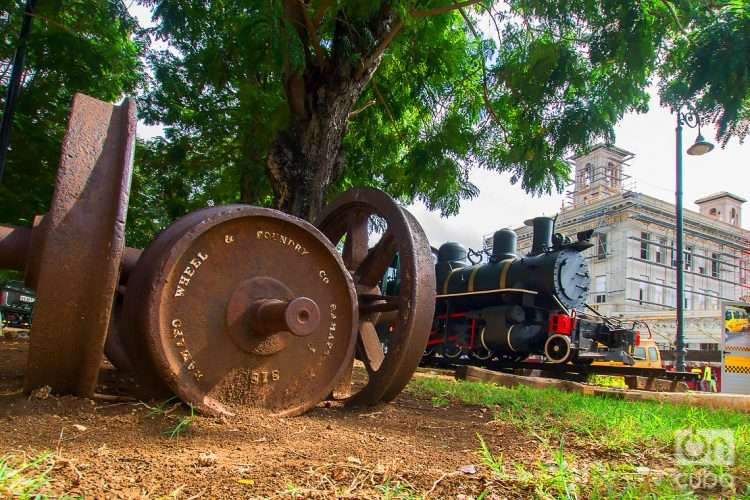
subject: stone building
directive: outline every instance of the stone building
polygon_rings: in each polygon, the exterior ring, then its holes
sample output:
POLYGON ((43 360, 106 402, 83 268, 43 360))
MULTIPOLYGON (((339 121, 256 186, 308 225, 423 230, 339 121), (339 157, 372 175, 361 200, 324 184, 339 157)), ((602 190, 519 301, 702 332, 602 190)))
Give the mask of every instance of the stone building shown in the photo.
MULTIPOLYGON (((633 154, 615 146, 600 144, 584 155, 574 159, 575 171, 573 189, 569 194, 570 203, 563 206, 556 219, 555 231, 574 237, 578 231, 594 229, 593 248, 586 251, 592 280, 589 303, 602 314, 646 321, 660 347, 667 350, 674 340, 676 295, 675 205, 628 188, 629 182, 624 170, 633 154)), ((701 211, 684 210, 685 332, 689 350, 715 350, 719 348, 723 326, 720 309, 722 300, 750 300, 750 231, 741 228, 741 208, 746 200, 725 191, 696 200, 701 211)), ((517 229, 520 255, 527 253, 531 245, 531 227, 524 226, 517 229)), ((484 242, 491 245, 491 237, 484 242)))

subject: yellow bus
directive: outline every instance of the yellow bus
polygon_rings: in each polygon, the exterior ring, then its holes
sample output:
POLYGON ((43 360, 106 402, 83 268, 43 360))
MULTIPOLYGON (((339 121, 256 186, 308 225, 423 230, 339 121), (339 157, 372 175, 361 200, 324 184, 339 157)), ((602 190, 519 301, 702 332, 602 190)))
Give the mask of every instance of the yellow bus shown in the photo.
POLYGON ((744 309, 737 307, 727 306, 725 310, 725 316, 724 320, 725 328, 725 333, 737 333, 745 331, 748 331, 749 327, 748 312, 744 309))

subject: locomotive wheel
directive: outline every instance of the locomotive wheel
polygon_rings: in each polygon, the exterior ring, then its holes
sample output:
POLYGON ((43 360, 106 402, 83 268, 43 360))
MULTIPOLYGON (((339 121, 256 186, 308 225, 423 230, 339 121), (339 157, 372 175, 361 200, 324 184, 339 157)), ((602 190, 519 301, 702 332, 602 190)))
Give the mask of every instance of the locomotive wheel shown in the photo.
POLYGON ((480 333, 480 345, 470 352, 470 356, 474 359, 480 361, 488 361, 493 358, 494 354, 491 350, 488 349, 484 343, 484 333, 486 327, 482 327, 482 331, 480 333))
POLYGON ((354 280, 358 294, 359 312, 359 326, 357 340, 358 357, 363 361, 368 375, 368 383, 355 394, 351 396, 351 365, 347 376, 342 381, 345 388, 334 395, 354 405, 372 405, 393 400, 410 380, 423 355, 429 335, 435 307, 435 282, 432 252, 422 228, 413 216, 382 191, 369 188, 355 188, 345 193, 325 208, 316 225, 335 246, 345 237, 343 248, 343 259, 354 280), (383 294, 378 286, 397 255, 399 264, 397 293, 393 295, 383 294), (371 218, 380 218, 385 226, 380 242, 369 248, 369 225, 371 218), (388 349, 384 349, 375 327, 378 321, 391 324, 382 338, 388 349))
POLYGON ((157 398, 173 393, 203 413, 231 414, 231 405, 238 404, 267 408, 280 415, 299 415, 324 399, 345 371, 352 356, 356 339, 357 311, 354 285, 337 252, 320 232, 302 220, 272 210, 241 205, 206 208, 183 217, 156 238, 143 253, 129 279, 123 307, 122 338, 134 367, 139 396, 157 398))
POLYGON ((565 363, 572 358, 572 351, 570 338, 568 336, 556 334, 549 337, 546 342, 544 350, 549 362, 557 364, 565 363))
POLYGON ((478 349, 470 351, 470 356, 474 359, 478 361, 488 361, 492 359, 495 353, 488 351, 483 347, 478 348, 478 349))

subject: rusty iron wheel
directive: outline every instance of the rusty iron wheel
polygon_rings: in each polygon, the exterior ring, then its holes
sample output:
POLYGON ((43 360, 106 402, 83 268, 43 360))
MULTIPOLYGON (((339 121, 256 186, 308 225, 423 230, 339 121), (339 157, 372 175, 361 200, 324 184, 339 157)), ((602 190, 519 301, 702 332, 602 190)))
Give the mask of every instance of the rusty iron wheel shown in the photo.
POLYGON ((125 223, 128 205, 137 119, 135 101, 128 98, 118 107, 81 94, 75 95, 64 140, 49 212, 42 217, 36 216, 26 258, 25 281, 29 287, 36 290, 38 298, 34 310, 24 387, 28 391, 47 385, 56 393, 70 393, 90 397, 94 393, 102 361, 105 340, 125 246, 125 223))
POLYGON ((357 316, 355 287, 333 245, 315 228, 303 220, 272 210, 242 205, 206 208, 185 216, 165 231, 145 250, 129 278, 123 311, 123 337, 142 394, 157 398, 169 390, 203 413, 231 415, 233 404, 267 408, 280 415, 297 415, 313 407, 328 395, 345 370, 355 348, 357 316))
POLYGON ((350 395, 351 364, 347 375, 342 380, 343 389, 333 396, 353 405, 372 405, 393 400, 409 382, 420 361, 427 343, 435 308, 435 276, 431 249, 423 230, 415 218, 384 192, 370 188, 356 188, 346 192, 325 208, 316 226, 337 246, 343 240, 342 257, 357 286, 359 309, 359 334, 357 338, 357 356, 364 363, 368 376, 368 383, 355 394, 350 395), (395 295, 381 294, 380 283, 397 255, 399 288, 395 295), (374 219, 381 225, 382 237, 373 247, 369 247, 369 226, 374 219))

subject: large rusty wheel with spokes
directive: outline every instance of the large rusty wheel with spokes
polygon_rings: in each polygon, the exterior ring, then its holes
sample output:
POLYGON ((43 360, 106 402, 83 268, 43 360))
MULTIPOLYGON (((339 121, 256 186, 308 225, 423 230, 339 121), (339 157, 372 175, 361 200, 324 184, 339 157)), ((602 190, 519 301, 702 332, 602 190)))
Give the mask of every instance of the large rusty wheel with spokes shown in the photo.
POLYGON ((407 384, 419 364, 427 342, 435 306, 435 287, 434 266, 430 246, 422 228, 413 216, 382 191, 370 188, 356 188, 348 191, 326 207, 318 220, 317 225, 321 232, 342 249, 343 262, 351 274, 357 290, 359 309, 359 328, 357 342, 357 356, 364 364, 368 377, 367 383, 357 393, 349 394, 351 375, 345 376, 339 386, 347 403, 355 405, 372 405, 393 400, 407 384), (399 263, 396 267, 397 277, 391 282, 392 294, 383 286, 384 276, 395 262, 399 263), (382 235, 377 243, 370 247, 370 230, 372 225, 382 235))

